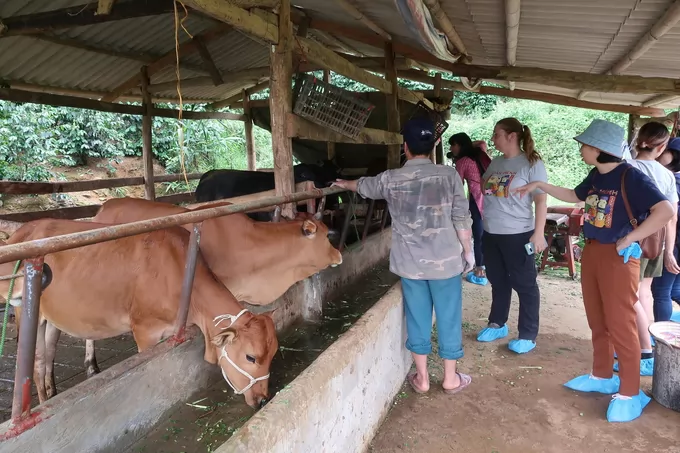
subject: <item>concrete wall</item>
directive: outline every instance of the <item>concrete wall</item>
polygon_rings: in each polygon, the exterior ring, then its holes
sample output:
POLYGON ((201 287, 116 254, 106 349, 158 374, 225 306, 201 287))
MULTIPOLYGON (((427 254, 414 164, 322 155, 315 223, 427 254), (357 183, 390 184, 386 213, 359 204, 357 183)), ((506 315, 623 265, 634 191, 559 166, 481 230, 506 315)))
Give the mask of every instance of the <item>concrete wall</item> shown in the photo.
MULTIPOLYGON (((175 348, 168 342, 159 344, 150 350, 143 352, 115 365, 98 375, 65 391, 37 408, 34 417, 38 425, 0 444, 0 453, 21 452, 44 453, 101 452, 119 452, 150 430, 173 405, 190 397, 196 389, 206 387, 221 377, 218 368, 203 361, 204 341, 198 328, 191 328, 189 340, 175 348)), ((0 426, 0 438, 14 433, 9 421, 0 426)))
MULTIPOLYGON (((197 329, 192 329, 191 339, 175 348, 166 342, 117 364, 98 375, 65 391, 34 410, 32 418, 22 426, 14 427, 9 420, 0 426, 0 453, 20 452, 47 453, 87 452, 91 453, 120 452, 145 435, 173 406, 189 399, 192 394, 206 388, 221 377, 218 367, 210 365, 203 360, 204 344, 203 337, 197 329)), ((268 307, 248 307, 262 311, 272 310, 272 306, 279 307, 274 318, 279 331, 301 318, 314 320, 320 316, 323 301, 341 286, 347 284, 386 257, 389 250, 390 230, 369 237, 364 245, 343 254, 343 264, 336 268, 328 269, 295 285, 278 301, 268 307)))
POLYGON ((412 363, 410 355, 404 347, 406 335, 400 284, 397 284, 351 328, 288 386, 274 397, 267 406, 256 414, 226 443, 217 449, 216 453, 267 452, 272 453, 356 453, 365 451, 397 394, 412 363))

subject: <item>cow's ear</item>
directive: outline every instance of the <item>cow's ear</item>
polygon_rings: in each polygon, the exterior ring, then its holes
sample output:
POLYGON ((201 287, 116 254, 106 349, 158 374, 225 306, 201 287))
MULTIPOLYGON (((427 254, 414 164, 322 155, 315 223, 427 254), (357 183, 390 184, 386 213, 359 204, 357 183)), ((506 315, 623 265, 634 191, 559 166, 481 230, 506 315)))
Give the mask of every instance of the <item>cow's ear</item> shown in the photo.
POLYGON ((302 225, 302 231, 305 236, 309 238, 313 238, 315 235, 317 231, 317 226, 313 221, 309 220, 305 220, 302 225))
POLYGON ((217 335, 213 337, 211 341, 216 347, 221 348, 228 344, 232 344, 238 336, 237 332, 233 329, 228 328, 221 332, 217 335))

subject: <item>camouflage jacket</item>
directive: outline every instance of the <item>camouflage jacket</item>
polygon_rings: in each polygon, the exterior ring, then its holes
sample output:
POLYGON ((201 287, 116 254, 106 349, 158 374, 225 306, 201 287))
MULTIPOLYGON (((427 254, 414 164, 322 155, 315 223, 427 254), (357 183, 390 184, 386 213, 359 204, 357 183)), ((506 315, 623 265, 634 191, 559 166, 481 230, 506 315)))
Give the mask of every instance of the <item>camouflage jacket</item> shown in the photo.
POLYGON ((471 224, 469 206, 460 177, 453 167, 435 165, 428 159, 411 159, 401 168, 386 171, 374 177, 363 177, 358 180, 357 191, 363 197, 373 199, 383 199, 387 201, 392 221, 392 242, 390 258, 390 270, 401 277, 419 280, 430 280, 445 279, 461 274, 464 268, 463 249, 455 230, 470 230, 471 224))

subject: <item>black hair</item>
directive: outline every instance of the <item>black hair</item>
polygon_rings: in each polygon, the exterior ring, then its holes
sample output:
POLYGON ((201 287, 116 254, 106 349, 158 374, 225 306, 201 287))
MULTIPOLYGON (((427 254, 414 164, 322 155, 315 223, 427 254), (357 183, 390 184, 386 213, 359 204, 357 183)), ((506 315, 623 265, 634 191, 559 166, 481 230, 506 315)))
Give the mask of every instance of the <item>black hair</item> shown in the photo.
POLYGON ((676 173, 680 172, 680 150, 669 148, 668 147, 665 151, 671 153, 672 157, 672 159, 670 163, 665 167, 671 171, 671 172, 676 173))
POLYGON ((619 163, 623 162, 623 159, 601 151, 600 152, 597 158, 597 162, 602 164, 613 163, 619 163))
POLYGON ((413 147, 409 146, 408 149, 411 154, 415 156, 429 156, 432 152, 435 147, 434 140, 430 143, 420 143, 417 147, 413 147))
POLYGON ((450 146, 458 144, 460 148, 459 155, 455 156, 451 153, 447 153, 447 157, 451 157, 454 163, 464 157, 468 157, 476 163, 481 175, 483 175, 485 171, 481 160, 481 156, 484 152, 479 146, 474 146, 469 136, 466 133, 463 132, 452 135, 448 142, 450 146))
POLYGON ((650 152, 655 148, 668 142, 670 135, 666 126, 658 122, 649 122, 641 127, 638 133, 636 147, 638 152, 650 152))

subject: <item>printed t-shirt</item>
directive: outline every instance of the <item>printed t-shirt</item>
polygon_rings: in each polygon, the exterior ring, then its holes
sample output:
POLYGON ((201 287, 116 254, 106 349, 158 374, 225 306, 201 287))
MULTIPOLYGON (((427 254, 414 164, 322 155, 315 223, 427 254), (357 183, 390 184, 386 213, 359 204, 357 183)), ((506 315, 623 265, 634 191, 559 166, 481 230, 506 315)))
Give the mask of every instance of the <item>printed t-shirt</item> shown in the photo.
POLYGON ((595 168, 588 175, 574 190, 577 196, 581 201, 585 201, 584 236, 588 239, 594 239, 602 243, 615 243, 633 229, 621 195, 621 179, 624 169, 629 168, 625 180, 626 194, 634 217, 640 223, 646 218, 650 208, 659 202, 666 199, 651 179, 639 170, 623 162, 608 173, 602 174, 595 168))
POLYGON ((535 181, 547 182, 547 175, 544 163, 540 160, 532 165, 523 153, 516 157, 508 158, 500 157, 493 159, 483 176, 484 180, 483 190, 484 194, 484 213, 483 218, 485 231, 494 234, 517 234, 533 230, 535 226, 533 207, 533 197, 543 193, 540 189, 532 192, 532 196, 521 196, 512 192, 514 189, 535 181))

